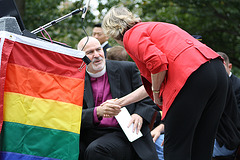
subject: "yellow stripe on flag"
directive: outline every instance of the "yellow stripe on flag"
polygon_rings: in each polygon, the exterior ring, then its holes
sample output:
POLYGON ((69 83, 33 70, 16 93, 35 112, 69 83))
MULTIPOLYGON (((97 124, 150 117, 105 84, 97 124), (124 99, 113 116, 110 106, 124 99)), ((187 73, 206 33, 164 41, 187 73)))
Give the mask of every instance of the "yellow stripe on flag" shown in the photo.
POLYGON ((42 127, 60 130, 67 131, 80 134, 81 115, 82 111, 82 107, 74 104, 57 101, 53 100, 38 98, 10 92, 4 92, 4 121, 15 122, 23 124, 42 127))

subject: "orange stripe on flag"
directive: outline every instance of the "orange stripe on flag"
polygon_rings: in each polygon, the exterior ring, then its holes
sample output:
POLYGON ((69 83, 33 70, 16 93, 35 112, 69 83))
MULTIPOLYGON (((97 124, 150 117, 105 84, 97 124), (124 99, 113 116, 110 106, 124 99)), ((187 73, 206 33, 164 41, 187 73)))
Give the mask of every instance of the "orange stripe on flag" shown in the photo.
POLYGON ((84 89, 84 79, 71 78, 53 74, 40 71, 33 69, 28 68, 14 64, 9 63, 8 66, 6 81, 6 85, 4 90, 8 92, 14 92, 40 98, 49 99, 60 101, 68 103, 72 103, 77 105, 82 106, 82 102, 84 89))

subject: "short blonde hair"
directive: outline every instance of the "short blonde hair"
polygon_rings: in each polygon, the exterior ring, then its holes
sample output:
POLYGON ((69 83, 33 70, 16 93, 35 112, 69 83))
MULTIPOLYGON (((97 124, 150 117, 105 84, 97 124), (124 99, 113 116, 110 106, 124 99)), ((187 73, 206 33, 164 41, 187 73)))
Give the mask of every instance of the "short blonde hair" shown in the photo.
POLYGON ((126 31, 131 28, 137 23, 141 21, 140 18, 136 18, 127 8, 122 6, 118 7, 115 6, 111 8, 105 16, 102 23, 102 27, 106 35, 113 38, 117 40, 123 40, 123 36, 126 31))

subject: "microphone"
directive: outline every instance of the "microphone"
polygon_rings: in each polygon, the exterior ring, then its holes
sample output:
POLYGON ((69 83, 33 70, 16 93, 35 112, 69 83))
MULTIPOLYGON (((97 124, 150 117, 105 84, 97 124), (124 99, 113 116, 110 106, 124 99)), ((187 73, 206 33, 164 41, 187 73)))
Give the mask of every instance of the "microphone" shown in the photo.
POLYGON ((84 12, 82 13, 86 12, 84 8, 86 7, 78 9, 77 9, 68 14, 61 17, 46 24, 32 31, 31 32, 31 33, 36 34, 39 32, 40 32, 45 29, 47 29, 47 28, 52 26, 59 22, 61 22, 61 21, 66 19, 67 18, 79 13, 80 12, 84 12))
POLYGON ((83 10, 82 17, 80 18, 84 19, 86 15, 87 11, 89 7, 90 1, 92 0, 87 0, 87 2, 83 10))

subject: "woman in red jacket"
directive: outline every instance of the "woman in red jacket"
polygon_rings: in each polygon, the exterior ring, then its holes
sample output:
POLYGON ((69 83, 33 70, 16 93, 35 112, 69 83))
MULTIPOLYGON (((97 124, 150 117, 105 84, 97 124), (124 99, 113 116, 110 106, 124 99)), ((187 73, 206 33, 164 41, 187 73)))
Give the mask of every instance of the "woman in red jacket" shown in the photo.
POLYGON ((214 141, 220 117, 223 111, 226 98, 227 82, 227 75, 221 59, 219 55, 211 49, 194 38, 189 34, 175 25, 161 22, 142 22, 137 18, 125 7, 113 7, 106 15, 103 20, 102 26, 106 34, 116 40, 119 44, 123 45, 128 53, 135 62, 141 73, 142 81, 145 89, 141 88, 129 97, 118 103, 122 105, 131 103, 147 96, 146 91, 153 100, 162 110, 165 127, 164 152, 164 156, 165 160, 210 160, 211 158, 214 141))

